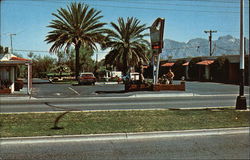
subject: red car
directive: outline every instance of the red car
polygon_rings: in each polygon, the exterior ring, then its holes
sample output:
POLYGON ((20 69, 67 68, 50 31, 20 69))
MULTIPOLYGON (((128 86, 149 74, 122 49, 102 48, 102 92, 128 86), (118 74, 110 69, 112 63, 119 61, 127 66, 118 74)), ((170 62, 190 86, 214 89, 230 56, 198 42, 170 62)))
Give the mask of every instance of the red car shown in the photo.
POLYGON ((96 79, 96 78, 93 73, 89 72, 84 72, 86 73, 81 73, 79 77, 78 82, 80 84, 91 84, 95 85, 96 79))

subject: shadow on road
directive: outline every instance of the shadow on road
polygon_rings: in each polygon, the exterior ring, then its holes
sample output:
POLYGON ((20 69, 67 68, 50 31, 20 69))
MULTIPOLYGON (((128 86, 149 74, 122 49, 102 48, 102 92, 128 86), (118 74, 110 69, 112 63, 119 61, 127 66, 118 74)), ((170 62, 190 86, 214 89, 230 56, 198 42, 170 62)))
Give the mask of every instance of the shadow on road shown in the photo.
POLYGON ((123 90, 119 90, 117 91, 96 91, 95 93, 99 94, 103 94, 114 93, 127 93, 127 91, 123 90))

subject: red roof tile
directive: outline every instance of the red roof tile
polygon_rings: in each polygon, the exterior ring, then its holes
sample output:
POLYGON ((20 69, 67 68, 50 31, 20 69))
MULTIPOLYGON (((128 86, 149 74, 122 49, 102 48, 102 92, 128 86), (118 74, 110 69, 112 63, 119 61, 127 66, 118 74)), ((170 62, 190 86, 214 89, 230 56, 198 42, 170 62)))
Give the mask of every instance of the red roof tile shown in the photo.
POLYGON ((19 57, 11 57, 10 60, 23 61, 32 61, 29 59, 27 59, 19 57))
POLYGON ((170 67, 174 65, 174 63, 172 62, 168 62, 161 65, 161 66, 165 67, 164 66, 166 67, 170 67))
POLYGON ((187 63, 182 64, 182 66, 188 66, 189 64, 189 62, 185 62, 187 63))
POLYGON ((204 65, 209 65, 215 62, 213 61, 215 60, 204 60, 195 64, 204 65))

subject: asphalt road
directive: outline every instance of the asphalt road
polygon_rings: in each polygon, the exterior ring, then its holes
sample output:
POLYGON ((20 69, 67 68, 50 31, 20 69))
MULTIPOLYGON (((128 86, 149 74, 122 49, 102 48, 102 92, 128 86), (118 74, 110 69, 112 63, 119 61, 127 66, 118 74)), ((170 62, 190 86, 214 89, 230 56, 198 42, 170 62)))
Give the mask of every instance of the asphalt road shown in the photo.
POLYGON ((15 144, 1 145, 1 160, 5 160, 9 159, 14 160, 44 160, 48 159, 53 160, 84 160, 120 160, 133 159, 137 160, 140 159, 151 160, 155 159, 159 160, 172 159, 249 159, 249 152, 250 148, 249 141, 249 134, 233 134, 231 135, 189 136, 165 138, 138 139, 118 140, 89 141, 75 142, 64 142, 42 143, 15 144))
MULTIPOLYGON (((45 81, 38 81, 40 82, 33 85, 34 90, 32 95, 37 101, 22 101, 11 99, 4 102, 5 97, 1 97, 2 100, 0 110, 2 112, 38 112, 51 111, 74 110, 108 110, 131 109, 155 109, 178 108, 203 107, 226 107, 230 106, 234 108, 239 90, 239 86, 234 85, 206 82, 186 82, 186 91, 162 91, 158 92, 148 91, 121 93, 118 92, 124 90, 124 84, 109 84, 87 85, 75 86, 68 84, 52 84, 45 81), (96 91, 108 91, 112 93, 101 94, 97 94, 96 91)), ((248 107, 249 105, 249 87, 245 87, 245 91, 248 107)))
POLYGON ((1 109, 0 107, 2 113, 7 112, 42 112, 53 111, 76 110, 74 111, 83 110, 110 110, 133 109, 156 109, 179 108, 202 107, 222 107, 235 106, 236 100, 236 96, 232 96, 198 96, 176 97, 125 97, 99 97, 91 98, 67 99, 68 98, 60 99, 44 99, 40 101, 24 101, 22 104, 21 101, 16 101, 16 103, 11 103, 1 104, 1 109))

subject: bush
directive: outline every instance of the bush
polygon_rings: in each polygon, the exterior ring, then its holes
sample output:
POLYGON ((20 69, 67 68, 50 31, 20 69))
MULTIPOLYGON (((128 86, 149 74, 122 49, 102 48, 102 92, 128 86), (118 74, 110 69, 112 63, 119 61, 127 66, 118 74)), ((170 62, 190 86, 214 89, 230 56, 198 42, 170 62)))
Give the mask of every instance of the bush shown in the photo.
POLYGON ((11 86, 12 82, 9 80, 1 80, 0 83, 0 89, 9 88, 11 86))
POLYGON ((213 64, 211 64, 211 68, 210 73, 211 71, 212 80, 216 82, 222 82, 226 83, 228 82, 229 72, 229 60, 224 56, 220 56, 222 57, 219 57, 215 60, 213 64))
POLYGON ((179 59, 181 60, 177 60, 172 68, 174 69, 172 69, 175 75, 174 79, 181 79, 183 75, 184 77, 185 75, 185 66, 181 65, 183 64, 187 61, 183 59, 179 59))
POLYGON ((22 89, 24 84, 22 80, 16 80, 15 83, 14 87, 15 85, 15 89, 13 90, 18 91, 21 89, 22 89))
POLYGON ((188 68, 189 66, 188 74, 190 79, 193 80, 199 80, 199 67, 196 63, 200 62, 201 61, 202 61, 201 57, 195 57, 197 58, 192 58, 190 62, 189 61, 189 65, 188 68))

